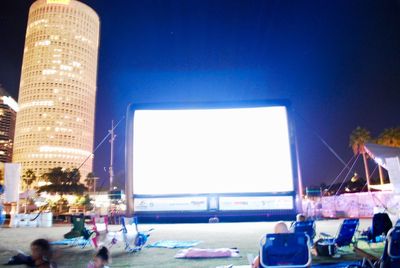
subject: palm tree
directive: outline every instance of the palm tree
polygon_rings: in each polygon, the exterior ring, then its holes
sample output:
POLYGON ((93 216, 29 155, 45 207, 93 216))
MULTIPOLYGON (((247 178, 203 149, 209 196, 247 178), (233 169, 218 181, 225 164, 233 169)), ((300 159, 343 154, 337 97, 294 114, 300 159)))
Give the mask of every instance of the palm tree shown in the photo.
POLYGON ((390 128, 384 129, 384 130, 379 136, 377 140, 381 144, 387 146, 396 147, 400 147, 400 127, 393 127, 395 128, 390 128))
MULTIPOLYGON (((395 128, 390 128, 384 129, 384 130, 378 137, 376 141, 379 144, 387 146, 396 147, 400 147, 400 127, 393 127, 395 128)), ((379 169, 380 181, 382 185, 384 180, 383 175, 383 171, 381 165, 379 165, 379 169)))
POLYGON ((27 169, 22 177, 26 187, 26 190, 29 190, 32 183, 36 181, 36 176, 33 170, 32 169, 28 169, 28 171, 27 169))
POLYGON ((371 140, 371 136, 370 132, 366 129, 358 126, 356 129, 354 129, 350 135, 349 142, 349 146, 353 149, 353 153, 356 155, 361 154, 363 157, 363 159, 365 171, 366 181, 367 179, 368 190, 370 190, 370 177, 367 159, 367 155, 365 149, 365 144, 369 141, 371 140))

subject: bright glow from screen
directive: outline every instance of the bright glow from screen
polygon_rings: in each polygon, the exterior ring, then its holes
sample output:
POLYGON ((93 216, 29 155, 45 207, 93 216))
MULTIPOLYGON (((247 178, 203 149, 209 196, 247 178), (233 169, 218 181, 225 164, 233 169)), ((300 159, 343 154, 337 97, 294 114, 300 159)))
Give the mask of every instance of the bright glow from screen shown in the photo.
POLYGON ((134 141, 133 156, 134 194, 152 195, 167 194, 229 193, 277 192, 293 190, 293 179, 286 107, 262 107, 256 108, 186 110, 136 110, 134 116, 134 141))

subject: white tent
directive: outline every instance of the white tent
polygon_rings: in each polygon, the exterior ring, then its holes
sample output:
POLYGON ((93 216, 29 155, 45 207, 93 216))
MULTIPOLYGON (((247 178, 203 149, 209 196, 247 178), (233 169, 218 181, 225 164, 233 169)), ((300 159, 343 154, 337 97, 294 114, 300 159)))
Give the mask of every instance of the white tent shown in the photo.
MULTIPOLYGON (((365 145, 366 151, 377 164, 380 165, 388 171, 389 177, 391 183, 380 186, 377 186, 378 187, 386 190, 393 189, 396 194, 400 194, 400 148, 392 147, 385 146, 376 144, 369 143, 365 145)), ((375 188, 376 186, 372 186, 370 187, 375 188)))

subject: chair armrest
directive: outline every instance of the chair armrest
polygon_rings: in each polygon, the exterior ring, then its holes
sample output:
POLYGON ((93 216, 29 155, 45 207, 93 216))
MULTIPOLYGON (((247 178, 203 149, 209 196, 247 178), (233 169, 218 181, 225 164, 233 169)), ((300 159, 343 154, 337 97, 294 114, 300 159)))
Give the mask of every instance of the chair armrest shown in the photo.
POLYGON ((327 238, 333 238, 333 236, 327 233, 322 232, 321 231, 320 236, 327 238))

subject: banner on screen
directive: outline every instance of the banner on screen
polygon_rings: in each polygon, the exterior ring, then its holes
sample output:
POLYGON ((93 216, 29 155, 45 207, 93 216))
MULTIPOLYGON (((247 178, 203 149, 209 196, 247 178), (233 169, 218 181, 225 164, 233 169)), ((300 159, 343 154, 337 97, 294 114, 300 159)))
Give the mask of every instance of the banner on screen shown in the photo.
POLYGON ((219 209, 223 211, 232 210, 289 210, 293 209, 293 197, 289 196, 266 196, 262 197, 219 197, 219 209))
POLYGON ((207 197, 181 197, 179 198, 150 198, 152 199, 144 198, 135 198, 135 211, 142 211, 140 212, 149 211, 207 211, 207 197))

